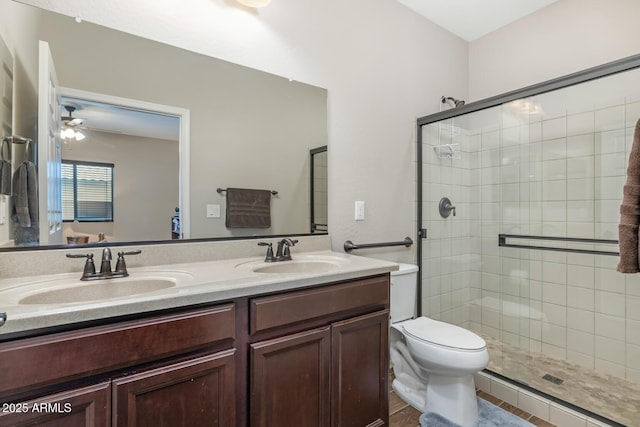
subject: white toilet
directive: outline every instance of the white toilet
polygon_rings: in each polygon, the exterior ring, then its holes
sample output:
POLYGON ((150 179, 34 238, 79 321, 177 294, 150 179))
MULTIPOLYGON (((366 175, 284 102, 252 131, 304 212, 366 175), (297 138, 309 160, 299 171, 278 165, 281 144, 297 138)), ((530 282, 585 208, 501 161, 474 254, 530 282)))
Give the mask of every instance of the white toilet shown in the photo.
POLYGON ((400 264, 399 270, 391 273, 391 304, 390 355, 394 374, 393 389, 405 401, 422 412, 434 412, 463 427, 470 427, 477 421, 478 412, 473 375, 488 366, 489 356, 485 341, 473 332, 457 326, 423 317, 413 319, 416 296, 417 266, 408 264, 400 264))

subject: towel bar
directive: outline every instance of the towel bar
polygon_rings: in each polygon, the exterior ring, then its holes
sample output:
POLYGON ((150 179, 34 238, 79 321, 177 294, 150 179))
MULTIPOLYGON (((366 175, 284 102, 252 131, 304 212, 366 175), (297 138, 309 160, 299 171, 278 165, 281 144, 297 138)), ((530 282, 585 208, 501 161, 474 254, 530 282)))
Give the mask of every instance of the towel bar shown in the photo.
MULTIPOLYGON (((218 187, 216 191, 220 194, 227 191, 227 189, 220 188, 218 187)), ((271 194, 273 195, 277 195, 279 191, 271 190, 271 194)))
POLYGON ((587 254, 596 255, 618 256, 620 252, 584 249, 543 246, 520 244, 515 244, 507 243, 507 239, 543 240, 587 244, 618 244, 618 240, 599 239, 579 238, 548 236, 549 237, 542 236, 520 235, 498 234, 498 246, 501 247, 526 249, 541 250, 587 254))
POLYGON ((33 160, 32 145, 32 139, 14 135, 13 136, 9 136, 2 138, 2 144, 7 143, 12 144, 25 145, 25 155, 28 160, 33 160))

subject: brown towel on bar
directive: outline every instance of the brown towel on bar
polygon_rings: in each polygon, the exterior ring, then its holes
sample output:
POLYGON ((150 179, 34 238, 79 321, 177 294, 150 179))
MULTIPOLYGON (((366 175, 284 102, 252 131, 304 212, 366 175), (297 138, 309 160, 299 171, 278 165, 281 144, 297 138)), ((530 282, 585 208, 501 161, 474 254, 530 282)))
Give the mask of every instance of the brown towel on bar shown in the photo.
POLYGON ((639 240, 640 210, 640 118, 636 124, 633 142, 630 154, 627 170, 627 178, 623 190, 623 200, 620 208, 619 239, 619 244, 620 260, 617 267, 617 271, 623 273, 636 273, 640 271, 639 254, 639 240))
POLYGON ((269 228, 271 225, 271 215, 270 210, 271 192, 268 190, 243 189, 239 188, 228 188, 226 191, 226 215, 225 226, 228 228, 269 228))

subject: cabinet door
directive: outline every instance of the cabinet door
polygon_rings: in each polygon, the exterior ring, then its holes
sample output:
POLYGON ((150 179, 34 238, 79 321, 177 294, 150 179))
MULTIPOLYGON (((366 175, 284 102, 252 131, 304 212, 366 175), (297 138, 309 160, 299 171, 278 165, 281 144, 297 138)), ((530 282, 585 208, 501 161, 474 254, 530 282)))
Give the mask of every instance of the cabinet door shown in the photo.
POLYGON ((388 426, 388 335, 389 311, 385 310, 335 323, 332 328, 332 427, 388 426))
POLYGON ((255 427, 281 427, 285 426, 308 427, 327 427, 330 422, 330 384, 330 327, 326 327, 252 344, 250 352, 250 426, 255 427))
POLYGON ((179 427, 206 426, 235 426, 235 349, 208 355, 113 380, 113 426, 139 427, 146 426, 152 427, 163 426, 179 427))
POLYGON ((99 384, 72 390, 44 397, 28 402, 9 404, 3 402, 0 411, 0 426, 33 426, 56 427, 106 427, 110 425, 110 382, 105 382, 99 384))

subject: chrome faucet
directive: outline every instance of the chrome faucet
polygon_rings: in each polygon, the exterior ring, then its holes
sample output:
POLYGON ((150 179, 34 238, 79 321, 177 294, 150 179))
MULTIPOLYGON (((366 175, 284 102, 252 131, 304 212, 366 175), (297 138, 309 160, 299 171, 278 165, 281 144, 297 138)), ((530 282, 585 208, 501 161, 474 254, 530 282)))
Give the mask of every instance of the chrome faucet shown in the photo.
POLYGON ((277 250, 275 256, 277 261, 284 261, 291 260, 290 247, 295 245, 299 240, 295 240, 288 238, 284 238, 278 242, 277 250))
POLYGON ((291 260, 290 247, 295 245, 299 241, 293 239, 287 238, 283 238, 278 242, 275 257, 273 253, 272 243, 262 242, 257 243, 260 246, 267 246, 267 253, 265 258, 265 262, 275 262, 291 260))
POLYGON ((66 254, 66 257, 71 258, 86 258, 84 269, 80 280, 84 281, 106 279, 116 278, 129 276, 126 265, 124 256, 140 254, 142 250, 126 251, 118 252, 118 257, 115 270, 113 272, 111 268, 112 254, 110 248, 103 248, 100 272, 96 274, 95 265, 93 259, 94 255, 90 253, 88 254, 74 254, 70 253, 66 254))
POLYGON ((100 271, 100 275, 106 275, 111 273, 111 266, 112 254, 110 248, 106 247, 105 247, 102 252, 102 257, 100 271))

